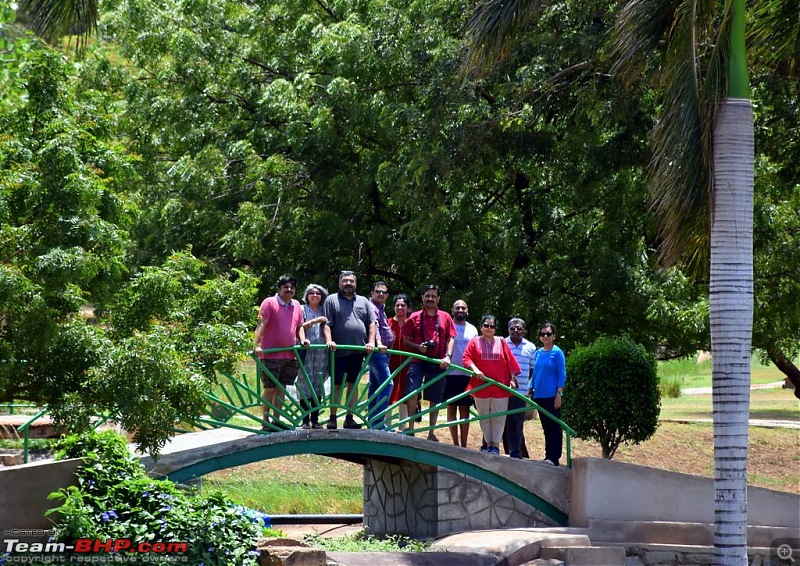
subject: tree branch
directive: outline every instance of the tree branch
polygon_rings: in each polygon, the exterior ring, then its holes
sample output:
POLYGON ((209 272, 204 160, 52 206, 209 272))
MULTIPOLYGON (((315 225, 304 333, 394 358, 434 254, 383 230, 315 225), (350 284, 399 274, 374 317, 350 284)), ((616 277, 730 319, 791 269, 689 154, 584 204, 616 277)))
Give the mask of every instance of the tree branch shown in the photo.
POLYGON ((800 399, 800 370, 784 354, 780 347, 773 344, 765 348, 770 359, 781 372, 785 374, 794 387, 794 394, 796 398, 800 399))

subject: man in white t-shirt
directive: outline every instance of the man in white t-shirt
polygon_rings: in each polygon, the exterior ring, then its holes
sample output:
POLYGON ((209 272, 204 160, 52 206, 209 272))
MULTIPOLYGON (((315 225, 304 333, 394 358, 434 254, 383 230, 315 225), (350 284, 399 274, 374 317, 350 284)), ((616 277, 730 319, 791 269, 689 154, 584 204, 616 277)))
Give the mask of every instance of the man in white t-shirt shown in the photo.
MULTIPOLYGON (((456 331, 455 344, 451 361, 454 365, 463 366, 462 358, 466 347, 470 340, 479 335, 477 328, 466 320, 468 315, 468 306, 464 300, 456 300, 452 307, 452 316, 456 331)), ((469 395, 447 404, 447 416, 448 422, 453 422, 457 419, 467 421, 448 427, 455 446, 467 447, 468 434, 470 425, 469 420, 470 407, 474 404, 473 398, 469 395)), ((470 375, 459 369, 455 369, 446 375, 444 398, 448 400, 464 392, 470 380, 470 375)))

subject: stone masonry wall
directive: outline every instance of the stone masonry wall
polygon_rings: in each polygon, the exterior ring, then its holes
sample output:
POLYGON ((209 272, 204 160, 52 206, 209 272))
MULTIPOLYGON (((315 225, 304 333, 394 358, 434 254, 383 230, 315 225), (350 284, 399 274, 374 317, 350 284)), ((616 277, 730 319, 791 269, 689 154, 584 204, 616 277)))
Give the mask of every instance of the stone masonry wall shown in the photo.
POLYGON ((446 469, 412 462, 391 463, 371 459, 364 468, 364 526, 370 534, 398 534, 422 538, 432 538, 469 530, 538 527, 554 525, 549 519, 534 508, 492 486, 446 469))

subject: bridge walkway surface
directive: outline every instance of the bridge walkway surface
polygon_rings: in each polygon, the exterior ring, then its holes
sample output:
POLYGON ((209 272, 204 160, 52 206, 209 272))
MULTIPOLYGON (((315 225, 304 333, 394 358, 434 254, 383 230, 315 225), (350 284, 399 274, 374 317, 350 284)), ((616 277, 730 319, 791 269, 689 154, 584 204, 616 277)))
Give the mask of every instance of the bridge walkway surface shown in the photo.
POLYGON ((177 435, 162 449, 157 460, 142 455, 142 463, 151 475, 167 477, 173 481, 185 482, 217 470, 238 466, 262 460, 298 454, 315 454, 331 456, 362 464, 370 460, 390 463, 413 462, 433 467, 444 468, 485 483, 504 492, 541 512, 552 524, 567 525, 569 509, 569 482, 571 471, 567 468, 550 466, 540 462, 507 458, 407 435, 375 430, 318 430, 300 429, 269 434, 232 429, 221 428, 177 435))

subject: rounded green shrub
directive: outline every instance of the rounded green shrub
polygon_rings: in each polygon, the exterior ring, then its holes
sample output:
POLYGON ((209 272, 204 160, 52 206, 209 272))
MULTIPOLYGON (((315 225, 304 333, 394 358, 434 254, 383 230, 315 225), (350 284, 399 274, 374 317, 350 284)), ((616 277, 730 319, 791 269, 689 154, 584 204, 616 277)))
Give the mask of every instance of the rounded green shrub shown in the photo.
POLYGON ((621 442, 637 444, 650 438, 656 432, 660 410, 659 382, 655 356, 628 337, 604 337, 589 346, 575 349, 567 359, 567 381, 564 393, 563 420, 576 430, 580 438, 597 440, 601 446, 604 459, 612 459, 621 442))

